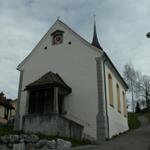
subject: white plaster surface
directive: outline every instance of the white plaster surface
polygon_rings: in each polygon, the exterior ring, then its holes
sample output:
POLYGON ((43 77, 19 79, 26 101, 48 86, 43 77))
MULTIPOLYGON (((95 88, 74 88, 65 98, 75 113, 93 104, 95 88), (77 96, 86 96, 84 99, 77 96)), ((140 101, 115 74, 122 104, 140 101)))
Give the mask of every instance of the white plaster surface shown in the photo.
POLYGON ((105 72, 106 84, 107 100, 107 104, 109 120, 109 134, 110 138, 114 135, 121 133, 127 130, 128 130, 128 126, 127 117, 124 117, 123 101, 123 97, 122 92, 126 93, 125 90, 125 89, 121 83, 117 78, 116 76, 110 68, 109 65, 106 65, 105 68, 106 74, 105 72), (112 77, 113 91, 114 107, 110 106, 109 101, 109 97, 108 80, 108 74, 110 73, 112 77), (116 84, 118 84, 120 89, 120 100, 121 108, 121 112, 122 113, 118 112, 117 105, 117 95, 116 84))
MULTIPOLYGON (((59 74, 62 78, 72 89, 72 93, 65 97, 65 109, 67 113, 66 117, 67 117, 75 121, 84 126, 84 134, 93 138, 96 139, 96 117, 98 112, 97 83, 97 76, 96 63, 95 58, 100 56, 100 53, 90 46, 83 40, 81 39, 74 33, 64 25, 58 21, 54 25, 35 48, 28 58, 19 66, 18 70, 24 70, 23 75, 23 81, 21 89, 20 113, 21 117, 25 114, 26 110, 26 102, 27 92, 24 90, 27 85, 34 81, 38 79, 46 73, 50 71, 54 72, 59 74), (51 45, 52 38, 50 34, 56 30, 63 30, 64 32, 63 43, 59 45, 51 45), (71 41, 71 45, 67 43, 71 41), (44 47, 48 47, 45 51, 44 47)), ((108 94, 107 95, 107 106, 108 108, 110 137, 115 134, 128 130, 127 119, 123 114, 123 101, 121 95, 121 106, 122 112, 121 114, 117 112, 116 101, 116 93, 114 96, 114 102, 115 100, 114 108, 110 107, 108 99, 108 94)), ((112 74, 113 79, 114 93, 115 93, 115 84, 118 83, 120 87, 120 92, 124 91, 124 89, 115 76, 112 74)), ((107 73, 111 72, 109 67, 105 66, 106 74, 106 85, 108 85, 107 79, 107 73)), ((20 121, 20 129, 22 125, 22 119, 20 121)), ((108 93, 108 86, 106 92, 108 93)))
MULTIPOLYGON (((73 120, 78 122, 79 124, 84 125, 84 134, 92 136, 90 137, 96 138, 96 116, 98 111, 97 100, 97 81, 96 64, 95 57, 99 56, 99 53, 89 47, 80 40, 64 26, 58 22, 55 26, 53 26, 49 32, 40 43, 36 48, 36 49, 32 55, 32 57, 27 60, 19 69, 24 70, 22 88, 20 89, 24 90, 27 85, 32 82, 38 79, 47 72, 51 71, 59 74, 62 78, 72 89, 72 93, 65 98, 65 109, 67 112, 67 117, 73 120), (58 29, 64 31, 63 43, 59 45, 51 45, 51 33, 58 29), (68 44, 69 41, 71 41, 71 45, 68 44), (44 49, 45 46, 47 46, 47 50, 44 49)), ((22 90, 20 106, 20 113, 22 117, 25 113, 26 101, 26 96, 27 92, 22 90)), ((21 127, 21 121, 20 124, 21 127)))

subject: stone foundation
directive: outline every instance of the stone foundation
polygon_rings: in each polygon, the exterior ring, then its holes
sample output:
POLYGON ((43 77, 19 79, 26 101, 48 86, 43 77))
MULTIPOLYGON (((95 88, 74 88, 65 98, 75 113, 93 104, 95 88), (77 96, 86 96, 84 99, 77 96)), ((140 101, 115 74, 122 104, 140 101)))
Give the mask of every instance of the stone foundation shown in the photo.
POLYGON ((31 114, 33 115, 25 115, 23 118, 23 127, 22 127, 24 132, 35 133, 41 133, 46 135, 57 136, 66 137, 76 139, 81 139, 83 130, 83 126, 79 125, 79 124, 64 117, 60 115, 56 114, 49 114, 45 115, 33 114, 35 115, 31 114))

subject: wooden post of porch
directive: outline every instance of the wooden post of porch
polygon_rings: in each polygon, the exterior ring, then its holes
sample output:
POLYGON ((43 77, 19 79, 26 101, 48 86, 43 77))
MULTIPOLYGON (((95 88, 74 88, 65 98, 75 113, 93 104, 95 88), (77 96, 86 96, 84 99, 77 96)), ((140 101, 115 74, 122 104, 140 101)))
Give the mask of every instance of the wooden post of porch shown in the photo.
POLYGON ((30 93, 31 92, 27 91, 26 96, 26 108, 25 113, 26 115, 29 114, 29 97, 30 93))
POLYGON ((54 113, 58 113, 59 112, 58 107, 58 87, 55 87, 54 90, 54 113))

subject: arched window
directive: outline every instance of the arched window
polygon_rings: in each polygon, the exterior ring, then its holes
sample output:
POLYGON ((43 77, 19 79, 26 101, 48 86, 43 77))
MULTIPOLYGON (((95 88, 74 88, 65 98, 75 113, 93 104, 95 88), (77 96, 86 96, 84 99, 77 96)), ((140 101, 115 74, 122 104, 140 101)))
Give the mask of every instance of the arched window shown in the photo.
POLYGON ((109 104, 112 106, 114 106, 113 93, 113 88, 112 81, 112 77, 109 73, 108 76, 108 81, 109 95, 109 104))
POLYGON ((124 112, 124 116, 127 117, 127 112, 126 99, 125 92, 122 92, 123 98, 123 106, 124 112))
POLYGON ((117 96, 117 106, 118 112, 122 113, 121 112, 121 108, 120 97, 120 89, 118 84, 116 84, 117 96))

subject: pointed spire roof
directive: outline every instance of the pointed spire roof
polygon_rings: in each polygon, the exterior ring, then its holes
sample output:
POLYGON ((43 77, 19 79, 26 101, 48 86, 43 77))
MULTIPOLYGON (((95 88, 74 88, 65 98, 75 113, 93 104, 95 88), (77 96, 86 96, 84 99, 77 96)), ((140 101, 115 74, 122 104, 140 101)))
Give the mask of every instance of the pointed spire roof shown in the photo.
POLYGON ((94 18, 94 26, 93 39, 91 44, 96 47, 102 50, 103 50, 99 43, 96 30, 96 22, 94 18))

